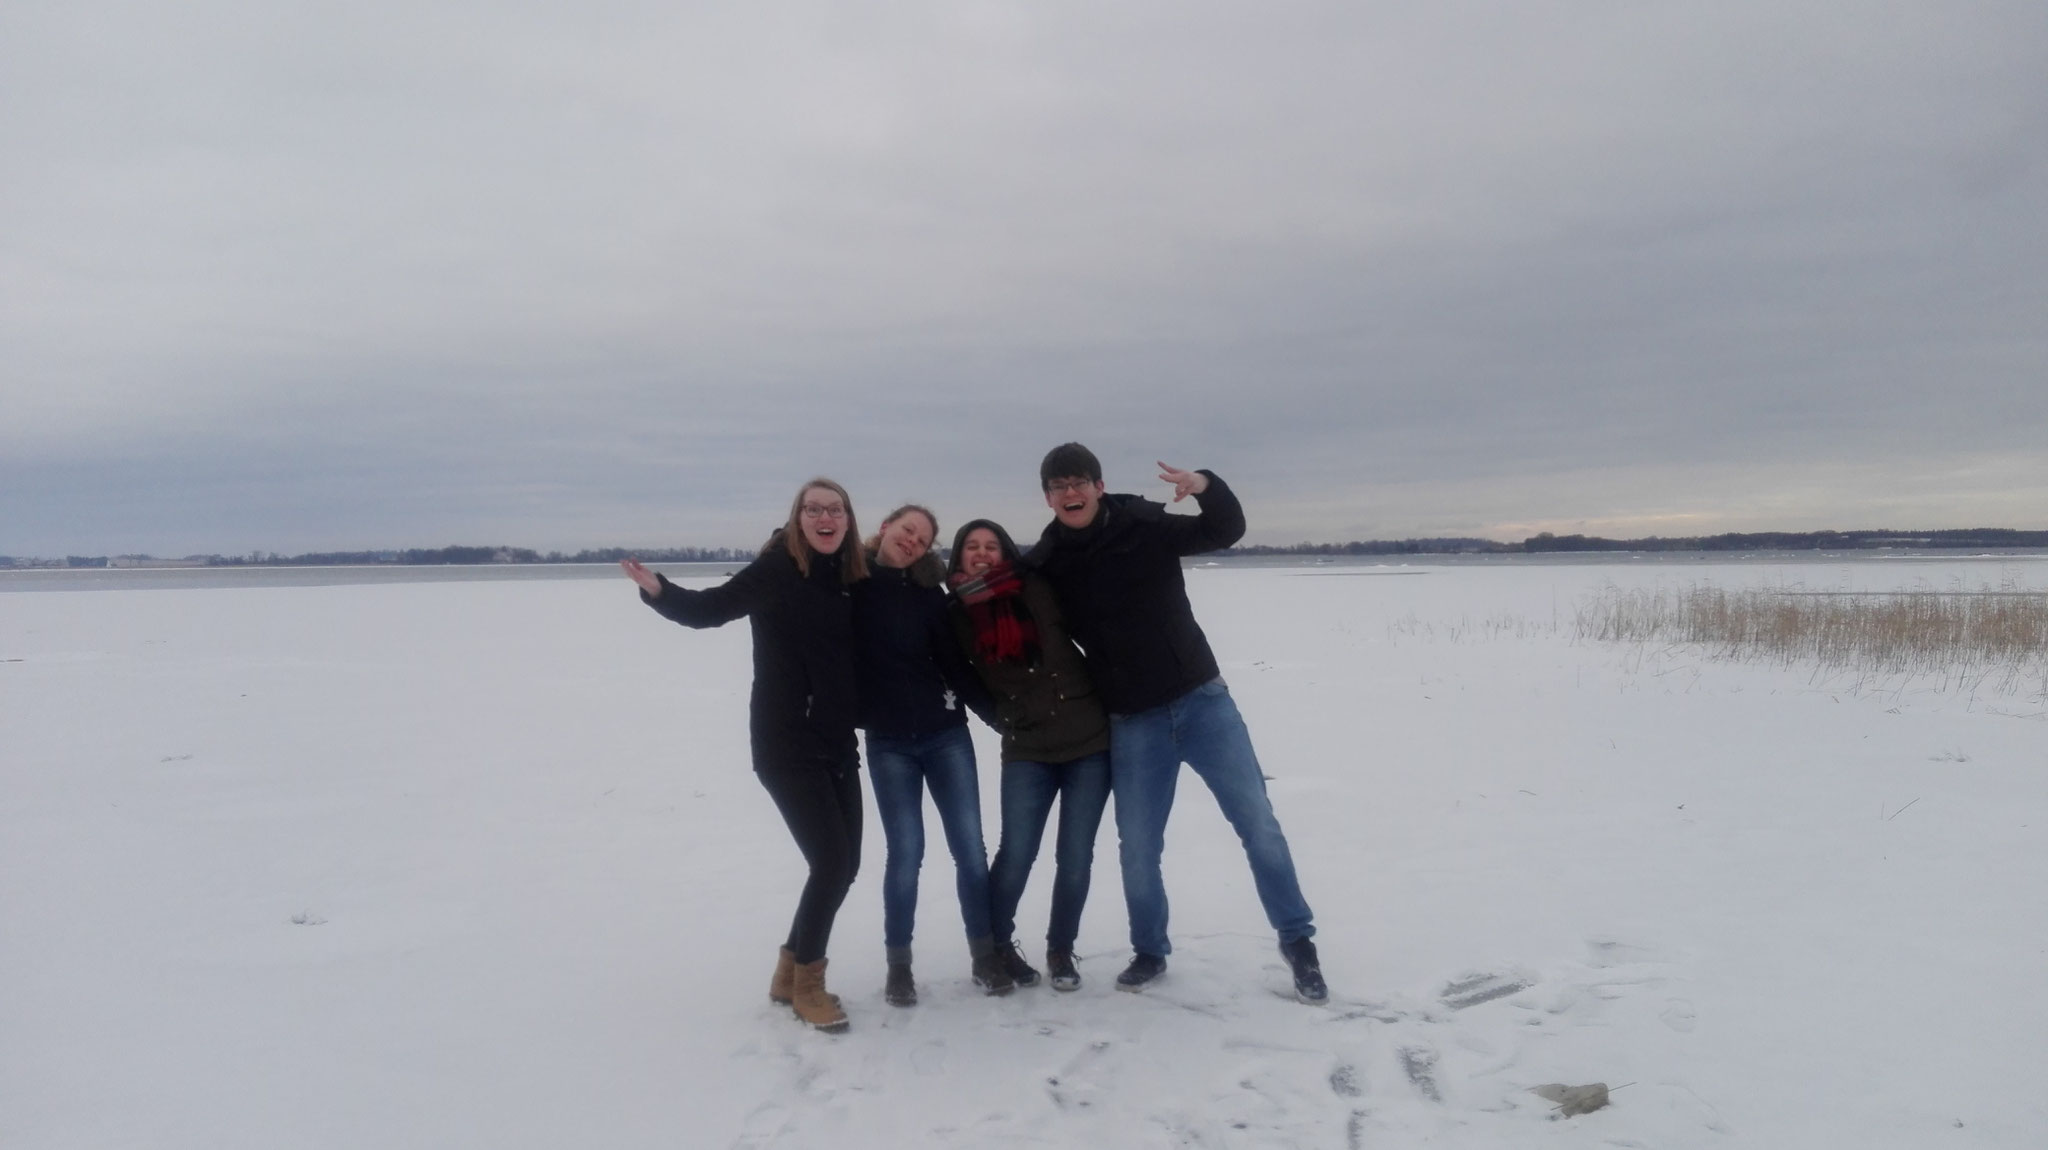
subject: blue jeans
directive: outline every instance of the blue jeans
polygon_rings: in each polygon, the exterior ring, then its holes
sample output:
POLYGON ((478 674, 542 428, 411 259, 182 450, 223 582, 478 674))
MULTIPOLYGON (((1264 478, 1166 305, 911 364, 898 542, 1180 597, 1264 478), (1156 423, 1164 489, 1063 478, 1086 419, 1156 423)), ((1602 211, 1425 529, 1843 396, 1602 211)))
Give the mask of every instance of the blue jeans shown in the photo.
POLYGON ((1129 715, 1111 715, 1112 775, 1123 882, 1134 951, 1164 956, 1172 951, 1167 935, 1168 905, 1161 868, 1164 834, 1173 803, 1181 762, 1186 762, 1207 785, 1243 844, 1257 891, 1269 921, 1284 943, 1313 935, 1312 913, 1300 890, 1286 839, 1274 814, 1247 729, 1225 683, 1219 677, 1166 704, 1129 715))
POLYGON ((1053 801, 1058 797, 1061 807, 1055 850, 1056 867, 1047 942, 1050 949, 1072 951, 1089 888, 1095 839, 1110 793, 1110 762, 1107 752, 1099 752, 1068 763, 1054 764, 1018 761, 1003 765, 1001 791, 1002 822, 1001 840, 990 870, 993 934, 998 945, 1010 941, 1015 930, 1015 914, 1034 864, 1053 801))
POLYGON ((909 948, 914 930, 919 876, 925 845, 923 791, 928 783, 955 866, 957 891, 968 940, 990 937, 989 871, 982 830, 975 753, 965 724, 931 736, 903 739, 870 734, 867 743, 869 773, 887 849, 883 880, 885 946, 892 948, 909 948))

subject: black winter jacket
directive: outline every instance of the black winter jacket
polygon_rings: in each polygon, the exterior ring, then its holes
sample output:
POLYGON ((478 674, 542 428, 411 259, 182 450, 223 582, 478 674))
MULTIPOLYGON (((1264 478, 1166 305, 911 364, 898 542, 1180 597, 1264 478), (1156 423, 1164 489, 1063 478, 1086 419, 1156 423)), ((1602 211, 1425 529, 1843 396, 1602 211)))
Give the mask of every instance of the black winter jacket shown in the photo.
POLYGON ((908 739, 937 734, 964 723, 969 707, 993 723, 992 700, 957 645, 948 619, 942 567, 929 555, 911 568, 889 568, 870 558, 869 577, 854 587, 855 663, 858 675, 858 725, 872 735, 908 739))
POLYGON ((1051 582, 1074 638, 1086 652, 1089 670, 1106 707, 1112 714, 1131 714, 1162 705, 1219 676, 1219 668, 1187 598, 1180 558, 1230 546, 1245 534, 1245 520, 1238 499, 1215 473, 1203 471, 1210 483, 1196 498, 1201 513, 1194 516, 1168 514, 1163 504, 1128 494, 1104 495, 1094 522, 1079 531, 1051 522, 1024 562, 1051 582))
POLYGON ((658 597, 641 592, 643 600, 668 619, 693 628, 713 628, 746 615, 752 632, 753 681, 750 702, 750 739, 755 771, 837 767, 857 755, 854 731, 856 708, 851 589, 842 583, 839 555, 812 556, 808 577, 784 549, 779 533, 759 557, 719 586, 701 590, 683 589, 662 578, 658 597))

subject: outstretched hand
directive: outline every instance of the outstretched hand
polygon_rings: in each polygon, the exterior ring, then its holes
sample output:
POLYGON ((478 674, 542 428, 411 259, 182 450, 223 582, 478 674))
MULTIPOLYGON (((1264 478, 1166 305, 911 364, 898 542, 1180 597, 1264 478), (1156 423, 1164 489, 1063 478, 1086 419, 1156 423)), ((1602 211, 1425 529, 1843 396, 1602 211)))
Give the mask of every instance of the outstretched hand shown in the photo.
POLYGON ((661 591, 661 583, 659 577, 636 559, 624 559, 619 563, 626 575, 630 578, 645 592, 651 596, 658 596, 661 591))
POLYGON ((1198 495, 1205 491, 1208 485, 1208 476, 1196 471, 1187 471, 1174 468, 1163 462, 1157 462, 1157 466, 1161 469, 1160 479, 1172 484, 1175 489, 1174 502, 1180 502, 1189 495, 1198 495))

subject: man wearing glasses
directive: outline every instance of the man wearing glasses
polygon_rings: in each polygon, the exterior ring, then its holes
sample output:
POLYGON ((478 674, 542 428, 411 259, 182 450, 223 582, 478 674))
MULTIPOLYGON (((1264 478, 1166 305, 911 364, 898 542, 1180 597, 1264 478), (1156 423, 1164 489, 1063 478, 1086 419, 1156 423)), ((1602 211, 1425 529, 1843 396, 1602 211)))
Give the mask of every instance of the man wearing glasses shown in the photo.
POLYGON ((1038 569, 1053 586, 1111 720, 1111 768, 1123 882, 1135 955, 1117 980, 1119 990, 1136 991, 1163 974, 1171 948, 1167 933, 1168 907, 1161 868, 1164 835, 1183 761, 1206 783, 1244 847, 1258 894, 1293 974, 1296 995, 1302 1002, 1321 1003, 1328 997, 1313 938, 1312 913, 1301 893, 1288 844, 1271 806, 1248 733, 1187 598, 1180 558, 1228 547, 1245 534, 1243 508, 1224 482, 1209 471, 1182 471, 1161 463, 1160 478, 1174 486, 1176 503, 1192 494, 1201 512, 1194 516, 1168 514, 1163 504, 1128 494, 1105 494, 1100 463, 1086 447, 1072 442, 1053 449, 1041 464, 1041 486, 1055 518, 1023 562, 1038 569))

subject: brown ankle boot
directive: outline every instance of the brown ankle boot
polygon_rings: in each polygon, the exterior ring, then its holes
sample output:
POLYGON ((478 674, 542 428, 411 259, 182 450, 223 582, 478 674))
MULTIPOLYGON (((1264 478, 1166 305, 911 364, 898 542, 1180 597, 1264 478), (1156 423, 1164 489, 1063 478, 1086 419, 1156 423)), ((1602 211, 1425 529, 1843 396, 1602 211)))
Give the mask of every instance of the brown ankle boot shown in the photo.
POLYGON ((781 948, 769 990, 769 997, 772 1002, 783 1005, 791 1005, 793 995, 795 962, 793 950, 785 946, 781 948))
MULTIPOLYGON (((785 946, 780 949, 777 964, 768 994, 772 1002, 782 1005, 791 1005, 794 988, 794 974, 796 967, 793 950, 785 946)), ((839 995, 827 994, 835 1006, 840 1004, 839 995)))
POLYGON ((824 986, 825 971, 828 960, 821 958, 814 963, 794 965, 791 1004, 796 1015, 815 1029, 829 1033, 840 1033, 848 1029, 848 1020, 835 997, 827 993, 824 986))

